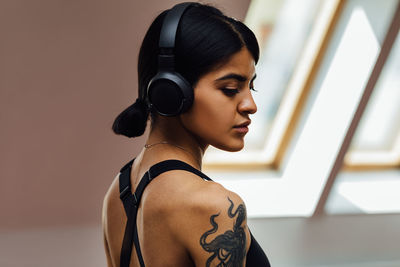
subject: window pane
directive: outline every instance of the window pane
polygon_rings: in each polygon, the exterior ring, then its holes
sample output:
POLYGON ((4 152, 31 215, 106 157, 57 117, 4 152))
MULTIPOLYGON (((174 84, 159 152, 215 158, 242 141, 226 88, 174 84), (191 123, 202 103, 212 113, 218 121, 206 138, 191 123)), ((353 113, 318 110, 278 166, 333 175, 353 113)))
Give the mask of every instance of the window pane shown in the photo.
POLYGON ((399 136, 400 130, 400 37, 398 35, 390 54, 372 94, 351 145, 350 151, 356 152, 376 150, 383 151, 381 150, 391 151, 394 147, 399 136))
POLYGON ((285 0, 266 1, 262 0, 255 1, 253 0, 250 7, 246 21, 256 34, 260 43, 261 53, 261 57, 257 67, 258 77, 255 82, 255 86, 258 91, 255 95, 255 100, 258 107, 258 112, 254 116, 252 128, 247 137, 247 141, 246 145, 247 149, 254 149, 262 147, 266 141, 265 139, 272 126, 273 120, 276 115, 286 89, 295 69, 296 65, 303 50, 317 15, 321 0, 285 0))

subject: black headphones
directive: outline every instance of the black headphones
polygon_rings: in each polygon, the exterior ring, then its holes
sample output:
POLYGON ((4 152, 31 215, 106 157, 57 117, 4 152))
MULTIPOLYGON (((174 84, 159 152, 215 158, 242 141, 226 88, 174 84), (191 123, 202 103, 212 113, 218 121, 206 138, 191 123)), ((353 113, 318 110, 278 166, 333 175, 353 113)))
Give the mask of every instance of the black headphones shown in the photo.
POLYGON ((165 16, 161 30, 159 42, 158 68, 158 72, 150 81, 147 87, 147 101, 151 109, 155 110, 159 114, 163 116, 176 116, 188 110, 192 105, 194 96, 193 89, 187 80, 181 75, 175 71, 175 57, 174 52, 176 35, 180 20, 186 10, 195 3, 189 2, 185 2, 174 6, 165 16))

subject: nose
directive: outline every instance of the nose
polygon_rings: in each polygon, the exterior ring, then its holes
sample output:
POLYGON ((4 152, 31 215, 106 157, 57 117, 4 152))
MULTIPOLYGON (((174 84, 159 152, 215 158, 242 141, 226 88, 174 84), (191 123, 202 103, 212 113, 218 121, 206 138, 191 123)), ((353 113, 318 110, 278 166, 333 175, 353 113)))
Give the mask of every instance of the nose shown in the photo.
POLYGON ((257 106, 253 98, 253 96, 250 90, 249 89, 246 93, 246 94, 240 102, 238 106, 238 109, 239 113, 252 114, 256 113, 257 109, 257 106))

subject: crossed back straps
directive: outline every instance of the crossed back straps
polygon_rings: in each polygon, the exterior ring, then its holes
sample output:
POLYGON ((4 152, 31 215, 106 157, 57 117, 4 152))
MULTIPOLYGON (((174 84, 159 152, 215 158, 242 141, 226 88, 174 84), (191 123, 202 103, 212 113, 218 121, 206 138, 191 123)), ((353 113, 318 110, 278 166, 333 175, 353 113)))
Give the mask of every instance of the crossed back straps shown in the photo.
POLYGON ((203 173, 190 165, 184 162, 177 160, 165 160, 154 165, 144 174, 137 187, 134 193, 132 194, 131 184, 130 179, 132 166, 134 159, 129 162, 120 170, 119 183, 120 199, 122 200, 127 217, 127 222, 124 235, 120 258, 120 267, 129 267, 131 256, 132 246, 134 242, 139 262, 141 267, 145 267, 139 243, 136 220, 138 209, 143 192, 148 184, 156 177, 165 172, 173 170, 183 170, 191 172, 199 176, 205 180, 211 181, 211 179, 203 173))

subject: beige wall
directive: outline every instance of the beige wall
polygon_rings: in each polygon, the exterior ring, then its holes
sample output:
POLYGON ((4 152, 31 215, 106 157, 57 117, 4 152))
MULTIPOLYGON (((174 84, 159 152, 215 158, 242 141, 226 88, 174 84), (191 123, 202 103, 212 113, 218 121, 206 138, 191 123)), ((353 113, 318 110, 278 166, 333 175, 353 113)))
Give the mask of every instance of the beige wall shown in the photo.
MULTIPOLYGON (((122 165, 135 155, 145 139, 132 140, 114 135, 111 130, 113 118, 136 98, 136 65, 138 49, 147 27, 160 11, 180 1, 164 0, 130 1, 81 0, 70 1, 51 0, 2 0, 0 4, 0 190, 0 228, 15 228, 70 224, 91 223, 100 221, 102 198, 108 186, 122 165)), ((210 1, 223 9, 226 13, 239 19, 244 19, 249 0, 210 1)))

